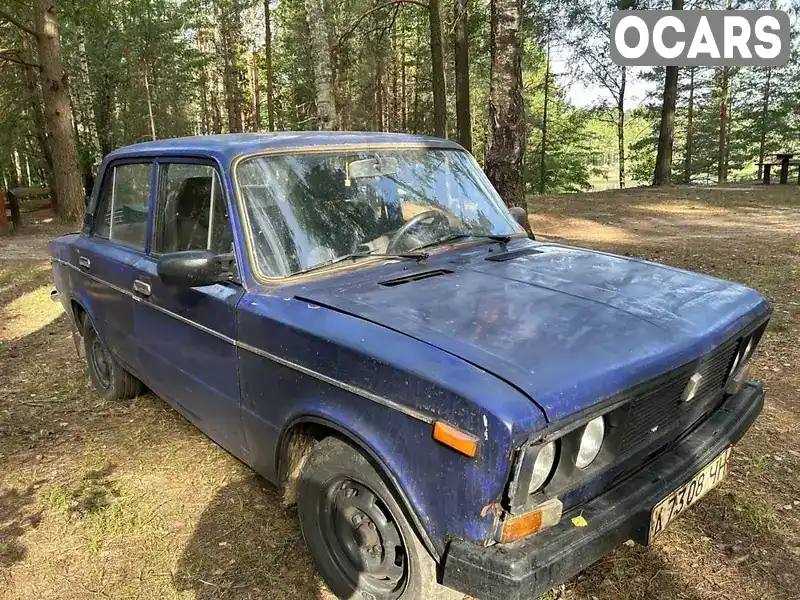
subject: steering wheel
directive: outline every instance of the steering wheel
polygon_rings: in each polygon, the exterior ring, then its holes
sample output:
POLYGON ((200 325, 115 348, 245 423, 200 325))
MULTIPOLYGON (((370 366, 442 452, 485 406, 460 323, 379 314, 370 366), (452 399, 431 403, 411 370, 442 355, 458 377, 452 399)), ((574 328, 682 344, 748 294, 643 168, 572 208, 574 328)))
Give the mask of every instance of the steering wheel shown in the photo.
POLYGON ((401 241, 411 230, 424 221, 430 220, 443 222, 445 225, 449 225, 448 219, 441 212, 434 210, 429 210, 416 215, 402 225, 392 236, 387 246, 386 253, 394 253, 402 250, 402 248, 398 248, 401 241))

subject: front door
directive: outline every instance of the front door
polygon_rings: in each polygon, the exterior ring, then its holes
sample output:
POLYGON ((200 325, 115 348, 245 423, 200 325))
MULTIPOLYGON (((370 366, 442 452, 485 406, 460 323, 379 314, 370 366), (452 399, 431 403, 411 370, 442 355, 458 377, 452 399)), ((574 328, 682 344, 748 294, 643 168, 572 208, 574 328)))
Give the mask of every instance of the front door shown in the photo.
POLYGON ((164 284, 157 278, 157 261, 159 256, 175 251, 206 249, 222 254, 232 253, 233 240, 227 204, 218 171, 211 162, 182 160, 168 161, 159 159, 151 242, 148 255, 136 264, 134 286, 137 299, 134 316, 139 359, 146 384, 171 403, 209 436, 235 455, 243 457, 245 450, 241 427, 235 321, 236 306, 244 292, 239 283, 227 282, 190 288, 180 288, 164 284))

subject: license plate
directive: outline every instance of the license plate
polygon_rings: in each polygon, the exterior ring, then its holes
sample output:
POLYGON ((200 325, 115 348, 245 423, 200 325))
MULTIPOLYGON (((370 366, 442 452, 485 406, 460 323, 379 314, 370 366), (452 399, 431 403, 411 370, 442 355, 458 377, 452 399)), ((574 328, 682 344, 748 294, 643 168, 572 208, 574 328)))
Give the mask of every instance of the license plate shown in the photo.
POLYGON ((729 459, 733 448, 729 447, 697 473, 687 482, 666 497, 653 508, 651 515, 649 537, 650 542, 658 535, 674 520, 690 506, 696 503, 709 491, 721 483, 728 471, 729 459))

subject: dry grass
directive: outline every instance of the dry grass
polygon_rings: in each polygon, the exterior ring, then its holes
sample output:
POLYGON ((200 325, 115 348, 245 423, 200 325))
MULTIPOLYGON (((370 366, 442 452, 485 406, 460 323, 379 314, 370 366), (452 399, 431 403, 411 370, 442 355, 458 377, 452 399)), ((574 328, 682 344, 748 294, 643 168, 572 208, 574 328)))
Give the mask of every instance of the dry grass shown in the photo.
MULTIPOLYGON (((293 512, 282 507, 277 493, 150 394, 128 404, 105 403, 92 391, 82 362, 77 358, 66 322, 46 296, 50 284, 49 265, 34 258, 44 256, 43 235, 21 239, 21 249, 10 251, 20 238, 4 239, 0 267, 0 356, 0 598, 14 600, 110 598, 115 599, 288 599, 329 598, 307 555, 293 512)), ((765 292, 775 305, 775 316, 755 363, 755 375, 765 382, 769 399, 764 413, 734 453, 733 472, 725 484, 675 523, 652 548, 623 547, 549 597, 616 599, 797 599, 800 586, 800 410, 795 400, 800 389, 798 334, 800 327, 800 196, 796 188, 739 186, 735 188, 675 188, 531 199, 534 229, 542 237, 633 255, 743 281, 765 292)))

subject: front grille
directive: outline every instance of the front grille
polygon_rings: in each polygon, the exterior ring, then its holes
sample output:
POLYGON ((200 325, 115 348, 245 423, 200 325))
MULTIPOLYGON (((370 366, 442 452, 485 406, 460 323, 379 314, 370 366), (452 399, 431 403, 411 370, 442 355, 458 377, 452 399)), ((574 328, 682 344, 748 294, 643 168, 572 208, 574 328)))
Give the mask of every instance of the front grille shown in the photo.
POLYGON ((619 451, 620 455, 650 440, 659 438, 669 430, 674 430, 676 425, 690 413, 699 418, 707 412, 720 399, 724 385, 738 349, 740 337, 728 341, 702 358, 676 372, 670 373, 647 385, 647 390, 635 396, 629 405, 629 412, 623 424, 619 451), (682 393, 694 373, 700 373, 702 377, 696 395, 691 402, 682 402, 682 393))

